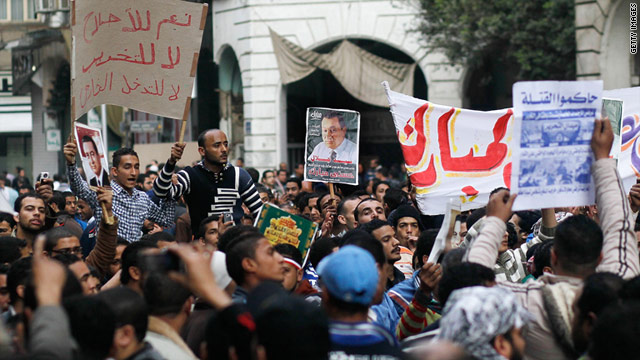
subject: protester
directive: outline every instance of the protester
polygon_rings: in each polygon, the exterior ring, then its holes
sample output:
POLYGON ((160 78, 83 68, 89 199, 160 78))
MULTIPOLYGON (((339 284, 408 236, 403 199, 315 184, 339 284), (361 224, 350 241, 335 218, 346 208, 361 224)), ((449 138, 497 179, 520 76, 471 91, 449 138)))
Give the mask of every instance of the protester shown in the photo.
POLYGON ((295 292, 302 280, 303 275, 302 262, 302 255, 297 248, 289 244, 278 244, 273 248, 284 257, 283 270, 284 278, 282 284, 284 289, 290 292, 295 292))
POLYGON ((367 198, 360 201, 356 206, 354 210, 354 215, 356 227, 360 225, 364 224, 374 219, 378 219, 386 221, 386 216, 382 205, 377 199, 367 198))
POLYGON ((28 251, 31 252, 35 236, 44 229, 45 222, 45 204, 44 199, 39 195, 30 193, 19 196, 15 202, 14 209, 17 214, 14 218, 16 222, 16 230, 12 235, 27 242, 28 251))
POLYGON ((377 219, 373 219, 373 220, 359 227, 359 228, 372 235, 374 238, 382 243, 387 261, 390 266, 387 269, 386 278, 387 276, 386 290, 388 290, 405 279, 404 273, 393 265, 399 260, 401 259, 399 242, 395 236, 395 232, 389 223, 385 221, 377 219))
POLYGON ((14 218, 11 214, 7 213, 0 212, 0 236, 11 236, 11 235, 16 229, 16 222, 14 218))

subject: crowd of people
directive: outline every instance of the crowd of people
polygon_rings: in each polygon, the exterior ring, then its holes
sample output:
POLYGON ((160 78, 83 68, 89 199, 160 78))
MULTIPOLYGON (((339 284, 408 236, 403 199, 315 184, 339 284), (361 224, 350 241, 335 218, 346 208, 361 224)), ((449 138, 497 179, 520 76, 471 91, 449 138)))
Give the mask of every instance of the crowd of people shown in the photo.
POLYGON ((245 166, 240 158, 232 166, 225 132, 209 129, 199 136, 197 150, 175 143, 165 164, 152 163, 142 172, 136 151, 125 147, 113 153, 109 187, 88 185, 76 163, 78 145, 72 140, 64 146, 67 173, 54 179, 40 175, 33 189, 24 174, 0 177, 0 195, 14 207, 14 214, 0 212, 0 358, 15 359, 359 359, 640 359, 634 344, 640 333, 640 268, 635 221, 640 207, 640 183, 625 194, 613 159, 608 158, 614 136, 608 121, 597 120, 591 144, 595 161, 591 169, 597 204, 587 207, 511 211, 516 195, 504 188, 495 188, 487 206, 458 215, 456 229, 437 261, 429 261, 443 217, 420 214, 411 182, 372 161, 367 171, 360 169, 360 186, 337 185, 332 193, 327 184, 304 182, 304 164, 297 164, 290 175, 286 164, 261 173, 245 166), (272 244, 253 224, 264 202, 317 223, 319 229, 306 258, 291 244, 272 244), (181 169, 176 167, 184 151, 197 151, 203 160, 181 169))

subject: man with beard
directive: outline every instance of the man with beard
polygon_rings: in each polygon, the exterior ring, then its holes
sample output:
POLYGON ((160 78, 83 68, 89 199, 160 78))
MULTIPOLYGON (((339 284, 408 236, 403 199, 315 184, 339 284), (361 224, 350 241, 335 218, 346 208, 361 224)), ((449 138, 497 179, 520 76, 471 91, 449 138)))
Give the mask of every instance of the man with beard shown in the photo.
POLYGON ((447 301, 440 323, 440 333, 436 338, 440 340, 449 340, 462 346, 468 354, 478 359, 503 360, 522 360, 524 355, 525 341, 521 332, 522 328, 532 319, 532 315, 525 310, 510 291, 497 287, 474 286, 460 289, 453 292, 447 301))
POLYGON ((229 145, 226 134, 218 129, 209 129, 201 133, 198 138, 198 150, 203 160, 193 167, 188 166, 177 173, 177 184, 172 184, 172 176, 176 163, 180 160, 185 144, 176 143, 172 149, 171 155, 154 183, 154 193, 160 198, 170 198, 177 199, 183 196, 188 207, 192 230, 194 234, 198 233, 200 222, 209 216, 231 213, 235 224, 240 224, 244 212, 242 208, 243 203, 248 207, 254 217, 258 216, 262 202, 250 175, 242 168, 238 168, 228 163, 229 145))
POLYGON ((386 221, 375 219, 359 227, 359 229, 363 230, 372 235, 374 238, 382 243, 387 261, 390 265, 387 269, 387 278, 386 291, 398 283, 405 280, 405 275, 393 265, 397 261, 401 259, 399 242, 395 236, 395 232, 392 226, 386 221))
POLYGON ((26 240, 30 254, 35 236, 43 230, 45 222, 45 203, 42 197, 35 194, 31 193, 19 196, 16 200, 14 208, 17 214, 13 216, 17 224, 14 236, 20 239, 26 240))

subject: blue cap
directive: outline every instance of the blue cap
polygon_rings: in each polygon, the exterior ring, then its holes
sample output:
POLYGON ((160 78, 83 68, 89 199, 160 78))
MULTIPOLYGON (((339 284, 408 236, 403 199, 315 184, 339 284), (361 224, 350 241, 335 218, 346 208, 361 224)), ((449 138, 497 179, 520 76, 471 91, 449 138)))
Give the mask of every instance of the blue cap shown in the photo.
POLYGON ((367 251, 359 247, 352 245, 346 245, 338 251, 324 258, 320 263, 318 267, 318 272, 321 282, 332 296, 347 303, 356 303, 364 305, 370 305, 376 292, 378 280, 378 270, 373 256, 367 251))

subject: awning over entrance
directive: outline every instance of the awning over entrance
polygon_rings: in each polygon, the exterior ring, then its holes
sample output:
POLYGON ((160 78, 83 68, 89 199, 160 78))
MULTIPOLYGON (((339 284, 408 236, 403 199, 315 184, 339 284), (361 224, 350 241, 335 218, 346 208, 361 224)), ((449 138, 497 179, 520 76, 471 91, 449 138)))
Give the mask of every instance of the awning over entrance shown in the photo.
POLYGON ((0 133, 30 133, 32 129, 31 100, 29 96, 12 96, 9 94, 0 94, 0 133))

